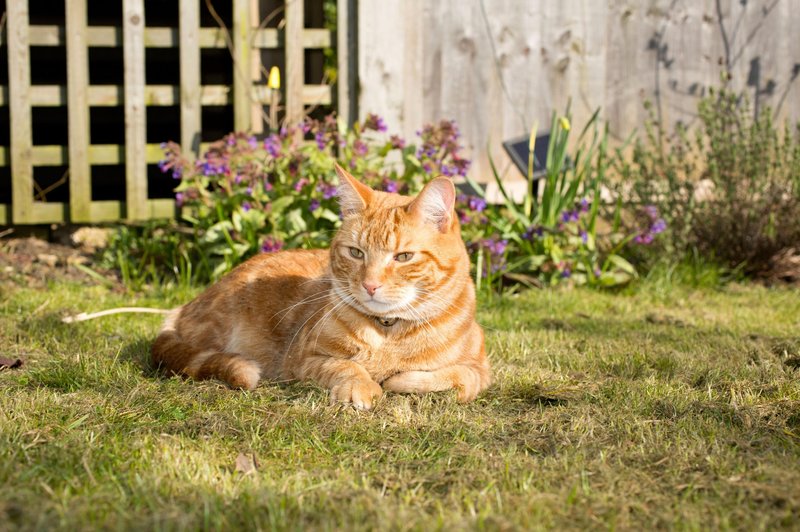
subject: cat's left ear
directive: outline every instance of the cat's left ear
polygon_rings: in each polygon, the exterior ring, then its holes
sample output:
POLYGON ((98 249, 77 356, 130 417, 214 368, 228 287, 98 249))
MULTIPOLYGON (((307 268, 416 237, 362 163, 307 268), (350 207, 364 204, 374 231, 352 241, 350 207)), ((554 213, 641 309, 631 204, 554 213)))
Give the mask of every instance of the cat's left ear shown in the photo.
POLYGON ((340 183, 337 193, 339 198, 340 208, 343 216, 361 212, 365 209, 371 198, 373 192, 371 188, 357 180, 339 165, 335 163, 335 168, 339 178, 340 183))
POLYGON ((408 211, 422 217, 424 221, 433 224, 443 233, 448 231, 454 216, 455 186, 451 180, 443 177, 439 177, 429 182, 411 203, 407 207, 408 211))

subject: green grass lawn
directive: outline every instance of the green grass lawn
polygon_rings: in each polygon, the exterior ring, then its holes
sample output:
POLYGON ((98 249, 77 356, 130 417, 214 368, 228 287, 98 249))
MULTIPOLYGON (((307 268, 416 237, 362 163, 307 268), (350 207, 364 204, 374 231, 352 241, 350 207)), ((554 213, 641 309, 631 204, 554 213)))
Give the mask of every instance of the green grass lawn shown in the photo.
POLYGON ((147 366, 149 345, 161 322, 157 315, 121 315, 70 325, 60 323, 61 315, 131 304, 168 308, 192 297, 176 291, 150 296, 121 295, 104 287, 57 283, 43 291, 8 282, 0 288, 0 356, 24 358, 24 368, 0 372, 0 529, 105 528, 134 529, 375 529, 649 528, 653 527, 762 529, 800 526, 800 292, 735 285, 716 291, 646 284, 618 295, 585 290, 539 291, 482 303, 478 318, 485 327, 496 382, 474 404, 458 405, 453 393, 424 396, 386 395, 372 412, 329 406, 326 392, 307 384, 263 385, 251 393, 230 390, 216 383, 159 378, 147 366), (258 470, 244 474, 235 467, 239 453, 255 456, 258 470))

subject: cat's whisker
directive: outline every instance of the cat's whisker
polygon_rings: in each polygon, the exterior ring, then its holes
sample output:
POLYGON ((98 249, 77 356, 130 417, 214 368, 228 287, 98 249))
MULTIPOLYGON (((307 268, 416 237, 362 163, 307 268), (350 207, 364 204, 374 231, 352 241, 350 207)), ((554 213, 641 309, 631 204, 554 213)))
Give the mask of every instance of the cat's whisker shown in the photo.
POLYGON ((324 329, 324 325, 323 322, 327 322, 333 315, 333 312, 343 305, 347 304, 347 300, 342 300, 322 317, 319 322, 315 324, 309 332, 309 338, 315 328, 319 325, 320 327, 317 335, 315 338, 313 350, 315 352, 318 341, 320 335, 324 329))
POLYGON ((286 317, 290 311, 298 306, 305 304, 308 304, 324 300, 330 296, 330 289, 325 289, 325 290, 315 293, 292 305, 282 310, 277 312, 270 317, 270 321, 280 314, 283 314, 279 321, 273 326, 272 330, 274 331, 286 317))

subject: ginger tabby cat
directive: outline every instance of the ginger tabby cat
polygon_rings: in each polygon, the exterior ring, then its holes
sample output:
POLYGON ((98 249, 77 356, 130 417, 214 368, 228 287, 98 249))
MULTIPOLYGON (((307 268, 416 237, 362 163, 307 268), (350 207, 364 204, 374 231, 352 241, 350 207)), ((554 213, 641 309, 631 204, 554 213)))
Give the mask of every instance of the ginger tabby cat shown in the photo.
POLYGON ((198 379, 217 378, 236 388, 254 389, 260 380, 310 380, 330 389, 331 402, 352 403, 356 408, 368 409, 384 391, 419 393, 458 389, 458 400, 470 401, 490 384, 490 370, 485 351, 483 329, 475 322, 475 292, 469 272, 470 264, 454 210, 455 190, 450 179, 435 178, 414 198, 372 190, 336 165, 340 179, 339 196, 343 220, 329 250, 300 250, 261 254, 245 262, 191 302, 171 312, 152 348, 153 363, 175 373, 198 379))

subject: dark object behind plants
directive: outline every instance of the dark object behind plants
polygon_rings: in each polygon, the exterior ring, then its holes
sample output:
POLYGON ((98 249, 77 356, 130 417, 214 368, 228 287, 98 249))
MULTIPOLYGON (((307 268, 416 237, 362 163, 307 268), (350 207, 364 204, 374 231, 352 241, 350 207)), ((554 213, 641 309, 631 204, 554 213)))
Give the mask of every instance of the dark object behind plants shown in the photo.
POLYGON ((771 109, 763 109, 758 116, 754 116, 746 98, 725 89, 714 91, 700 101, 698 107, 700 123, 693 136, 680 124, 670 136, 658 122, 650 121, 645 141, 637 143, 630 163, 618 158, 618 169, 622 177, 623 195, 635 203, 656 205, 667 220, 668 234, 661 244, 653 248, 654 254, 639 257, 641 261, 653 260, 654 256, 680 257, 698 254, 707 260, 752 277, 790 280, 800 275, 787 273, 786 267, 799 261, 791 261, 792 249, 800 249, 800 141, 797 130, 776 127, 771 109))

